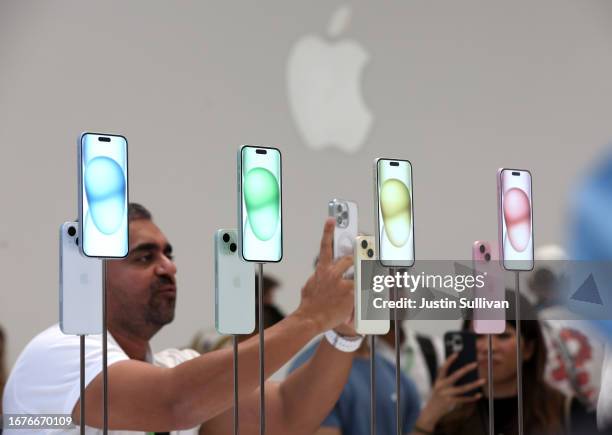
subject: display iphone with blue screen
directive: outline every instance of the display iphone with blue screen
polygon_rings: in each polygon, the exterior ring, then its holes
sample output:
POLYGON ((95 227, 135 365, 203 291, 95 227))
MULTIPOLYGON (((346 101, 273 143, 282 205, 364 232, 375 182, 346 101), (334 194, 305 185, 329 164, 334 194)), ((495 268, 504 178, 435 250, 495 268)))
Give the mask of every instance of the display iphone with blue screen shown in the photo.
POLYGON ((375 183, 374 189, 376 209, 375 214, 376 230, 376 249, 381 264, 386 267, 412 267, 415 261, 412 171, 411 163, 406 160, 379 158, 374 161, 375 183))
POLYGON ((83 254, 89 257, 112 258, 122 258, 128 255, 128 168, 127 141, 125 137, 118 135, 91 133, 83 133, 80 137, 78 143, 79 183, 79 223, 79 237, 81 241, 79 245, 83 254))
POLYGON ((245 145, 241 147, 238 153, 238 165, 239 191, 238 198, 240 247, 242 258, 246 261, 263 263, 268 262, 279 262, 282 258, 282 209, 281 154, 278 149, 269 147, 261 147, 245 145))

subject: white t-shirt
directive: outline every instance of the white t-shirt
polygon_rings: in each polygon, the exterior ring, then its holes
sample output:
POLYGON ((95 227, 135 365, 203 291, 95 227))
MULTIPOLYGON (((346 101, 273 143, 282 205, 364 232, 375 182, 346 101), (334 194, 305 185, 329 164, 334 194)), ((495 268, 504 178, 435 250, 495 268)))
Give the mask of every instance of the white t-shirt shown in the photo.
MULTIPOLYGON (((3 395, 3 414, 61 414, 70 415, 80 395, 80 337, 63 334, 57 324, 50 327, 32 339, 19 356, 8 378, 3 395)), ((102 335, 89 335, 85 341, 85 384, 88 385, 102 370, 102 335)), ((173 367, 199 355, 197 351, 170 349, 151 356, 150 350, 148 360, 158 367, 173 367)), ((108 367, 117 362, 130 359, 128 356, 108 333, 107 360, 108 367)), ((79 426, 73 429, 65 430, 52 429, 20 430, 5 429, 3 435, 50 434, 79 434, 79 426)), ((142 434, 146 432, 122 431, 108 431, 111 435, 142 434)), ((199 427, 190 430, 171 432, 178 435, 197 434, 199 427)), ((101 430, 87 427, 87 433, 93 435, 102 434, 101 430)))

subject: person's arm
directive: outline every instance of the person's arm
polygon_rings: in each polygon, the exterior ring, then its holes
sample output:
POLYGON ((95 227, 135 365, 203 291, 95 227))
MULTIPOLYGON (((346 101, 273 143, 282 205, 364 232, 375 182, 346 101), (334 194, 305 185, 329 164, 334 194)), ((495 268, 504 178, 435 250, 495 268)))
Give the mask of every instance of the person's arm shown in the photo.
POLYGON ((324 427, 319 428, 314 434, 315 435, 342 435, 340 428, 324 427))
MULTIPOLYGON (((111 429, 167 431, 195 427, 228 409, 232 405, 233 393, 232 349, 225 349, 203 355, 172 368, 162 368, 134 360, 118 362, 109 367, 109 425, 111 429)), ((332 259, 332 240, 334 225, 333 219, 327 219, 321 244, 320 260, 315 272, 309 279, 302 290, 302 300, 298 309, 284 320, 266 330, 265 339, 266 353, 265 376, 269 377, 315 336, 342 323, 351 313, 353 301, 353 282, 343 279, 342 274, 352 265, 352 258, 346 257, 334 263, 332 259)), ((240 396, 246 399, 258 387, 258 338, 254 337, 239 345, 239 356, 242 369, 239 374, 240 396)), ((85 395, 88 406, 86 421, 89 426, 102 427, 102 377, 100 373, 87 387, 85 395)), ((75 421, 79 422, 79 402, 76 402, 72 414, 75 421)))
MULTIPOLYGON (((266 433, 273 435, 290 434, 294 435, 314 433, 328 415, 337 401, 348 378, 352 364, 353 352, 349 353, 340 351, 331 346, 326 339, 322 339, 315 353, 305 364, 294 371, 281 383, 266 382, 266 433)), ((259 433, 259 390, 239 403, 241 435, 255 435, 259 433)), ((233 408, 204 424, 201 432, 208 435, 231 433, 233 421, 233 408)))

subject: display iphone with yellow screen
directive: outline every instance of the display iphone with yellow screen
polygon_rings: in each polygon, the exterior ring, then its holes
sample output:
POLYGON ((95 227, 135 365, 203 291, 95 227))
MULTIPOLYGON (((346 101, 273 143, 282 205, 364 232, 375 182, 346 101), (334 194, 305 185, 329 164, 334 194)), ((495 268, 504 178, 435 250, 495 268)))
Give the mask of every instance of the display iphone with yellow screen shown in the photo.
POLYGON ((504 269, 509 270, 528 271, 534 269, 533 223, 532 188, 532 180, 530 172, 526 170, 500 168, 497 173, 498 201, 498 224, 500 255, 504 269))
POLYGON ((83 133, 78 140, 79 208, 79 236, 81 252, 87 257, 112 258, 122 258, 128 256, 128 166, 127 141, 125 137, 118 135, 91 133, 83 133))
POLYGON ((375 195, 376 249, 381 265, 388 267, 411 267, 415 262, 412 169, 411 163, 407 160, 379 158, 374 161, 375 173, 375 195))
POLYGON ((282 210, 281 153, 277 148, 245 145, 241 147, 238 153, 238 198, 240 247, 241 257, 246 261, 262 263, 273 262, 279 262, 282 258, 283 251, 282 234, 282 210))

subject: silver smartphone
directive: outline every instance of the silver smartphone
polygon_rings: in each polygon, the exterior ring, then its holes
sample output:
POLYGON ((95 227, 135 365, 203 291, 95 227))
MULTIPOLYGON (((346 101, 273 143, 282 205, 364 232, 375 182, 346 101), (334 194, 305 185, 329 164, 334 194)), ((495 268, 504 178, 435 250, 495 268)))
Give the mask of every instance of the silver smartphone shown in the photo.
POLYGON ((412 171, 411 163, 407 160, 379 158, 374 160, 374 183, 375 205, 376 239, 376 248, 381 265, 388 267, 412 267, 415 260, 414 237, 414 217, 412 171))
POLYGON ((129 239, 128 232, 128 169, 127 138, 118 135, 91 133, 83 133, 78 139, 78 168, 79 220, 81 224, 79 234, 81 252, 87 257, 112 258, 122 258, 127 256, 129 239))
POLYGON ((238 199, 240 251, 241 257, 246 261, 262 263, 271 262, 280 262, 283 254, 282 207, 282 172, 281 153, 277 148, 245 145, 238 150, 238 199))
MULTIPOLYGON (((333 252, 334 260, 349 255, 353 255, 355 240, 358 234, 358 208, 356 202, 335 198, 328 202, 328 215, 334 218, 336 223, 335 225, 333 241, 333 252)), ((352 278, 354 273, 354 268, 352 267, 345 273, 345 277, 352 278)))
POLYGON ((355 276, 354 281, 355 313, 354 315, 356 332, 360 334, 381 335, 387 334, 390 330, 389 309, 385 309, 375 308, 373 304, 375 298, 379 297, 388 300, 388 289, 383 293, 375 293, 368 284, 372 282, 374 275, 380 273, 384 273, 378 266, 374 236, 357 236, 354 248, 354 258, 355 276), (377 310, 376 316, 372 314, 377 310))
POLYGON ((90 258, 82 255, 79 248, 78 222, 65 222, 60 228, 59 298, 60 302, 60 327, 63 333, 77 335, 102 334, 102 329, 103 277, 102 260, 95 258, 90 258))
POLYGON ((221 334, 251 334, 255 328, 255 273, 254 264, 240 259, 238 234, 235 229, 219 229, 214 235, 215 257, 215 328, 221 334))

